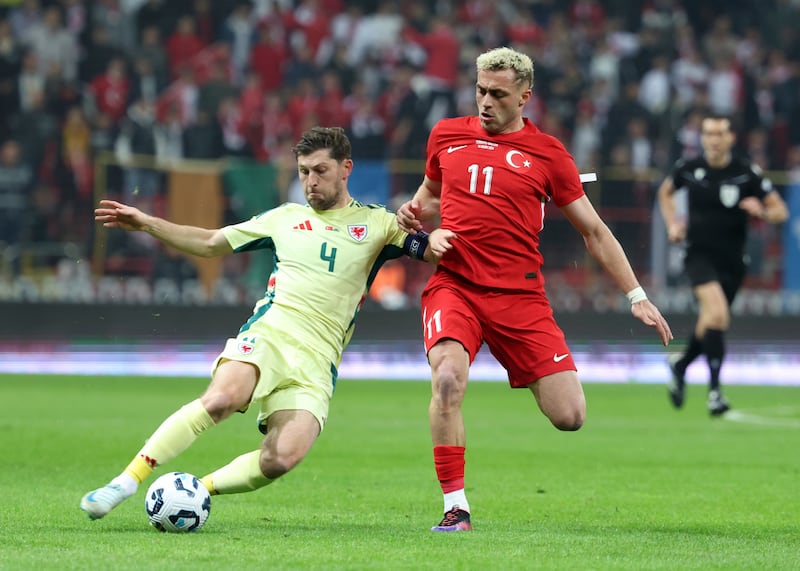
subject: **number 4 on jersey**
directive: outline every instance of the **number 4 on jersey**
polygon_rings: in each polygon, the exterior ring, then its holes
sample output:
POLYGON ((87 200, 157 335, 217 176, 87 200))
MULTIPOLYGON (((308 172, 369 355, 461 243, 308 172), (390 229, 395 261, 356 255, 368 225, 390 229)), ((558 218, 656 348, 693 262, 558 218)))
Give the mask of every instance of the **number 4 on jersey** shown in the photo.
POLYGON ((335 259, 337 251, 337 247, 332 247, 329 254, 328 251, 328 246, 327 242, 323 242, 321 246, 320 257, 323 261, 328 261, 328 271, 333 273, 334 269, 335 259))

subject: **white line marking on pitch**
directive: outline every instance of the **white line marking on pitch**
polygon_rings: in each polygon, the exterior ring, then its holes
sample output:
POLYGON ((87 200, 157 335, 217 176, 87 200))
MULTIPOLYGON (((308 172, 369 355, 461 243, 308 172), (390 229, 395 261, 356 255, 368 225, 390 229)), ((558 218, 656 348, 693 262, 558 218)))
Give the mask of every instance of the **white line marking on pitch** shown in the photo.
MULTIPOLYGON (((724 414, 723 418, 730 421, 756 425, 777 427, 786 428, 800 428, 800 419, 792 418, 784 418, 772 416, 770 417, 747 413, 735 410, 732 410, 724 414)), ((787 407, 782 407, 782 411, 787 411, 794 410, 787 407)))

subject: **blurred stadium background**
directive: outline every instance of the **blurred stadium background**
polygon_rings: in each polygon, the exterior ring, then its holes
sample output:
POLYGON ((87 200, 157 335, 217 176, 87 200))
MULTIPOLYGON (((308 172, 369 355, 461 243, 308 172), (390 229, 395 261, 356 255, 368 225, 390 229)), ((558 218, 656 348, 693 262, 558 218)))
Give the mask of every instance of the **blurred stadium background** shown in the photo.
MULTIPOLYGON (((423 172, 424 145, 429 128, 441 117, 474 112, 474 56, 491 47, 508 44, 534 56, 536 85, 525 115, 566 144, 582 172, 598 172, 599 181, 585 185, 589 196, 620 239, 648 291, 670 320, 679 343, 688 334, 695 316, 691 293, 681 276, 681 249, 667 243, 654 192, 675 159, 699 152, 698 120, 707 109, 734 117, 739 147, 768 173, 791 208, 791 219, 780 228, 753 222, 749 247, 750 275, 734 309, 730 354, 723 374, 727 383, 800 384, 800 49, 800 3, 796 0, 649 0, 452 0, 424 1, 268 0, 5 0, 0 7, 0 372, 205 375, 224 338, 234 334, 263 290, 271 262, 266 253, 199 261, 168 250, 142 235, 102 230, 92 220, 92 206, 102 197, 118 198, 178 222, 212 227, 241 220, 299 196, 290 146, 304 129, 315 124, 344 126, 351 137, 356 165, 350 189, 359 200, 397 206, 415 191, 423 172)), ((549 295, 587 381, 665 382, 665 353, 652 334, 629 317, 627 302, 587 255, 580 237, 553 208, 542 241, 549 295)), ((428 378, 418 330, 418 298, 431 268, 402 260, 384 268, 373 286, 340 372, 342 377, 428 378)), ((503 372, 484 351, 474 367, 473 378, 503 380, 503 372)), ((696 363, 688 374, 691 382, 704 381, 703 363, 696 363)))

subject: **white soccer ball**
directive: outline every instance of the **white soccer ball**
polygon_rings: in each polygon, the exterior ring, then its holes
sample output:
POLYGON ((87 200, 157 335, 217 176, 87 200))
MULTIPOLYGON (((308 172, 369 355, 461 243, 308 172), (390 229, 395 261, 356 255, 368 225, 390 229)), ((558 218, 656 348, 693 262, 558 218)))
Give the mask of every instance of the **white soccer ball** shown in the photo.
POLYGON ((173 472, 161 476, 154 481, 148 490, 145 499, 145 508, 151 524, 160 531, 177 533, 198 531, 205 523, 209 515, 211 506, 211 496, 199 479, 190 474, 182 472, 173 472))

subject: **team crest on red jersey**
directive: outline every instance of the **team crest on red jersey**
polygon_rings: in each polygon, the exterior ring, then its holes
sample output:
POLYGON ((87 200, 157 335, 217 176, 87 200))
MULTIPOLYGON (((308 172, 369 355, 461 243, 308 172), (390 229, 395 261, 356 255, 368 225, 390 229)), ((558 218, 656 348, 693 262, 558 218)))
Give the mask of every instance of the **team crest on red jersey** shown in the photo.
POLYGON ((367 237, 368 231, 367 225, 348 225, 348 232, 351 237, 358 242, 361 242, 367 237))
POLYGON ((256 338, 243 337, 239 342, 237 346, 238 351, 244 355, 248 355, 252 354, 255 349, 256 338))
POLYGON ((513 149, 508 151, 505 157, 506 162, 512 167, 516 169, 524 167, 526 168, 530 167, 530 162, 520 150, 513 149))

